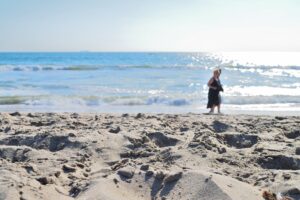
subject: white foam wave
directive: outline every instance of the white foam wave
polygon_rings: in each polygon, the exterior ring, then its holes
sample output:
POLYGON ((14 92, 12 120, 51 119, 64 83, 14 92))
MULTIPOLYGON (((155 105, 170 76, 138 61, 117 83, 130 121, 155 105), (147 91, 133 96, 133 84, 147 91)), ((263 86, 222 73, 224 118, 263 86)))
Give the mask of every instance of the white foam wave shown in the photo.
POLYGON ((295 87, 289 88, 285 87, 281 87, 261 86, 232 86, 230 87, 228 86, 223 87, 226 88, 226 93, 225 91, 224 96, 300 96, 300 87, 295 87))
POLYGON ((156 97, 133 97, 135 96, 129 97, 120 97, 116 96, 101 98, 103 97, 91 96, 93 97, 81 96, 60 96, 54 95, 56 96, 33 96, 17 97, 19 96, 7 98, 2 99, 3 104, 9 104, 9 102, 13 102, 13 104, 17 104, 15 103, 31 106, 43 106, 58 107, 62 108, 65 106, 85 106, 89 107, 105 105, 119 105, 126 106, 149 105, 158 105, 179 106, 183 106, 191 104, 191 100, 182 98, 178 98, 156 97))

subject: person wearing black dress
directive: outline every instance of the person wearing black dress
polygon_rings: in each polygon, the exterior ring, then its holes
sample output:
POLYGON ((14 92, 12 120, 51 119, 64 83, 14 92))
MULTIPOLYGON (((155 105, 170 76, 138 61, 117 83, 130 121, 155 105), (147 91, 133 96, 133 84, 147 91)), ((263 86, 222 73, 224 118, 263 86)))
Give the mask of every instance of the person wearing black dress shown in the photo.
POLYGON ((208 95, 208 99, 207 108, 210 108, 210 112, 208 113, 214 113, 214 110, 217 105, 218 109, 218 113, 220 114, 220 106, 221 102, 220 91, 223 91, 222 85, 221 85, 219 77, 220 77, 221 71, 220 69, 215 69, 213 72, 213 77, 209 80, 207 86, 208 84, 209 90, 208 95))

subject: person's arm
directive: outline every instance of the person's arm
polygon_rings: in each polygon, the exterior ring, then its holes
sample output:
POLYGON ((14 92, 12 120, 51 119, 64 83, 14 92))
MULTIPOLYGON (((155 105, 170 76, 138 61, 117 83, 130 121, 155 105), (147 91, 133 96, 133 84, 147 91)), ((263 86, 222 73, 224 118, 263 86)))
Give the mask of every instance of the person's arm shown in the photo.
POLYGON ((209 88, 216 90, 217 88, 211 85, 213 83, 214 79, 215 78, 211 78, 208 82, 207 84, 209 88))
POLYGON ((220 87, 220 91, 224 92, 223 86, 221 84, 220 87))

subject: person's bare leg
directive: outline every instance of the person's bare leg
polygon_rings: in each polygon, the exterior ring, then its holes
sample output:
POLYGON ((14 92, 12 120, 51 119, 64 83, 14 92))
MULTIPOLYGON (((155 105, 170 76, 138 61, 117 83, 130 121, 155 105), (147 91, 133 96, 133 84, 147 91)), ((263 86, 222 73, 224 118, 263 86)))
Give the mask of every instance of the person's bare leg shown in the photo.
POLYGON ((209 113, 214 113, 215 105, 212 105, 211 109, 209 113))
POLYGON ((221 104, 218 104, 217 107, 219 115, 221 113, 220 108, 221 110, 221 104))

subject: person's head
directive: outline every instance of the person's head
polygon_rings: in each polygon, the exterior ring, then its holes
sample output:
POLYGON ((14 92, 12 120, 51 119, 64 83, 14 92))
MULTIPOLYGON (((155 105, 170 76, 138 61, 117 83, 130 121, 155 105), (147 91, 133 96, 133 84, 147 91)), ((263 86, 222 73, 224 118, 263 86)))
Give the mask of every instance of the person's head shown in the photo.
POLYGON ((213 75, 216 79, 220 74, 219 68, 218 70, 217 68, 213 70, 213 75))

